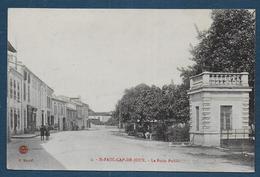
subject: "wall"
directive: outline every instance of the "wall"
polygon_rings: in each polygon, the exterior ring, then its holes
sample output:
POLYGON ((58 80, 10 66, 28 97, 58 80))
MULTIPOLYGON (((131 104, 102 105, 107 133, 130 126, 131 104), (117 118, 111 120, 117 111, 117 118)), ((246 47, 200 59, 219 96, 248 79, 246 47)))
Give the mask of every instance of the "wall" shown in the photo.
POLYGON ((198 145, 213 146, 220 146, 221 131, 220 124, 220 106, 225 106, 229 105, 232 106, 232 129, 248 129, 249 113, 249 95, 248 91, 238 91, 234 89, 227 91, 203 91, 195 93, 190 95, 190 117, 191 115, 190 139, 193 143, 198 145), (199 125, 199 131, 196 130, 196 106, 199 106, 200 113, 199 118, 200 127, 199 125))

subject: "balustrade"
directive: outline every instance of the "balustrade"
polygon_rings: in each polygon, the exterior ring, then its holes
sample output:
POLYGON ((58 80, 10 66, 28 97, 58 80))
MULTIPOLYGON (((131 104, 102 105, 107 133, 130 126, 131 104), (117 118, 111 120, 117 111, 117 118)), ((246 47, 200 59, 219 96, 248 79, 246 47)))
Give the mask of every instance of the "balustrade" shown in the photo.
POLYGON ((248 87, 248 74, 247 72, 237 73, 229 73, 211 72, 204 72, 200 74, 192 77, 190 79, 190 83, 191 89, 194 89, 199 88, 204 86, 211 87, 241 87, 243 86, 248 87))

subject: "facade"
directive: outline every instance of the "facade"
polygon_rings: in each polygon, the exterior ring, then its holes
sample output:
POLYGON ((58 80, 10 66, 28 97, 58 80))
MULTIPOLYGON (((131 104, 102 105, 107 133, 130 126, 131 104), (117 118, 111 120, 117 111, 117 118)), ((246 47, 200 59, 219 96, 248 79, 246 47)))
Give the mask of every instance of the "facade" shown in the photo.
POLYGON ((8 133, 12 135, 24 133, 24 122, 22 112, 22 89, 23 77, 17 70, 16 64, 17 65, 16 51, 10 43, 8 41, 8 81, 7 108, 7 115, 8 133))
POLYGON ((83 111, 83 105, 80 99, 81 98, 70 98, 70 101, 76 105, 76 117, 75 124, 78 128, 79 129, 83 129, 84 127, 83 111))
POLYGON ((53 94, 52 101, 52 111, 53 113, 51 121, 53 121, 54 128, 60 130, 64 131, 67 130, 66 112, 66 101, 54 95, 53 94))
POLYGON ((54 96, 54 90, 50 87, 30 70, 30 69, 21 62, 17 60, 17 51, 8 41, 8 83, 7 106, 7 116, 8 138, 12 135, 27 133, 33 133, 39 129, 41 125, 48 125, 55 129, 62 130, 70 130, 83 129, 90 126, 90 123, 88 119, 88 112, 89 108, 88 104, 82 102, 80 98, 71 98, 63 96, 58 97, 54 96))
POLYGON ((76 130, 78 129, 77 120, 77 113, 76 104, 73 103, 69 101, 69 102, 66 103, 66 108, 67 122, 67 126, 69 130, 76 130))
POLYGON ((9 115, 13 117, 12 120, 10 117, 10 133, 32 133, 39 129, 40 126, 48 124, 51 120, 52 111, 51 106, 51 97, 54 91, 44 82, 38 77, 27 67, 17 60, 16 51, 8 41, 8 68, 11 68, 8 71, 8 84, 9 88, 8 101, 8 108, 13 108, 12 109, 12 115, 11 113, 11 109, 9 115), (18 102, 18 93, 19 95, 19 104, 15 104, 14 99, 18 102), (18 110, 15 105, 19 105, 20 109, 18 110), (15 127, 21 124, 21 128, 15 127), (21 119, 20 123, 17 121, 21 119), (14 120, 15 124, 12 124, 14 120))
POLYGON ((22 88, 21 90, 22 83, 22 79, 23 79, 21 74, 17 72, 14 68, 9 68, 8 90, 8 97, 9 117, 9 122, 11 134, 19 134, 24 133, 24 123, 22 115, 22 101, 21 103, 22 95, 22 88))
POLYGON ((248 139, 249 135, 249 93, 251 89, 248 84, 248 73, 245 72, 241 73, 224 73, 204 72, 190 78, 190 89, 188 92, 190 99, 190 118, 191 122, 190 133, 190 142, 197 145, 212 146, 220 146, 226 140, 237 140, 248 139))
POLYGON ((76 97, 78 98, 70 98, 70 101, 76 105, 76 110, 77 114, 76 119, 76 125, 77 125, 79 129, 86 129, 84 128, 88 127, 88 106, 87 104, 82 102, 80 98, 81 97, 76 97))
POLYGON ((47 95, 46 100, 47 98, 46 103, 47 101, 46 108, 47 120, 47 124, 52 127, 58 126, 54 123, 58 123, 54 121, 54 117, 52 109, 52 98, 54 91, 53 89, 48 86, 46 88, 46 95, 47 93, 46 97, 47 95))
MULTIPOLYGON (((73 98, 65 96, 58 96, 53 98, 54 103, 52 104, 58 104, 57 102, 58 100, 62 110, 64 106, 64 116, 63 118, 59 120, 60 124, 60 130, 76 130, 83 129, 89 126, 88 115, 89 105, 83 102, 82 102, 80 98, 73 98)), ((54 115, 55 118, 55 109, 53 109, 54 115)))
POLYGON ((89 113, 89 105, 85 103, 83 103, 83 122, 84 128, 90 128, 89 113))
POLYGON ((24 78, 23 83, 23 107, 24 115, 26 123, 26 132, 31 133, 39 129, 40 126, 43 125, 49 124, 51 121, 51 100, 49 99, 53 93, 53 90, 44 82, 40 79, 30 70, 24 65, 20 65, 18 68, 20 73, 22 73, 24 78))

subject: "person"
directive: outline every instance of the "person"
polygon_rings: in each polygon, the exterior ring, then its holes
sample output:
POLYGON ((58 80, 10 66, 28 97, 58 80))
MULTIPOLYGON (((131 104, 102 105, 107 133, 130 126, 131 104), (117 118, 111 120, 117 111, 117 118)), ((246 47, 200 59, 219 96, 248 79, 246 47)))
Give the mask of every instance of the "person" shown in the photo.
POLYGON ((41 125, 40 130, 41 141, 44 141, 44 136, 45 132, 44 127, 45 126, 41 125))
POLYGON ((45 134, 46 136, 46 140, 49 140, 50 132, 49 125, 48 127, 47 125, 45 134))

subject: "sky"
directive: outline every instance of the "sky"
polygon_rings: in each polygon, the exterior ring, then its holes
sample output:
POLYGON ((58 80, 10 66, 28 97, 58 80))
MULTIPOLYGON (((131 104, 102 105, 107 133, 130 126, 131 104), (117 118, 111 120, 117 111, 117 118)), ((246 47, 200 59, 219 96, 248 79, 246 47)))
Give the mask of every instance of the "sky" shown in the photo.
POLYGON ((55 91, 54 95, 64 95, 72 97, 81 96, 82 100, 89 104, 90 108, 95 111, 110 111, 114 110, 115 104, 123 95, 125 89, 133 87, 141 83, 149 85, 155 85, 160 87, 173 81, 176 84, 181 83, 180 72, 176 69, 179 67, 185 67, 192 64, 191 56, 189 52, 190 44, 194 45, 198 42, 195 24, 198 26, 199 30, 205 30, 209 28, 212 21, 210 17, 210 10, 143 9, 22 9, 12 8, 8 10, 8 39, 17 50, 17 58, 55 91))

